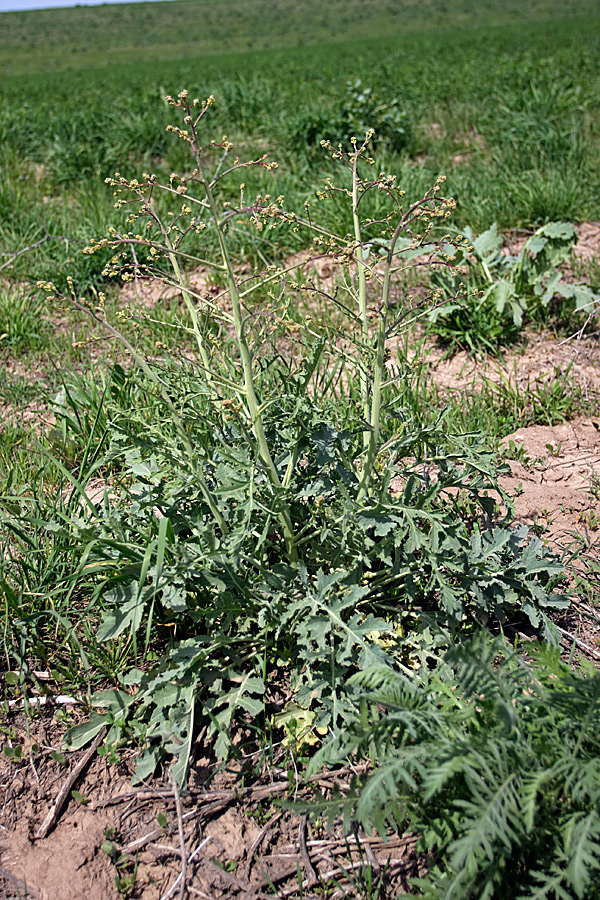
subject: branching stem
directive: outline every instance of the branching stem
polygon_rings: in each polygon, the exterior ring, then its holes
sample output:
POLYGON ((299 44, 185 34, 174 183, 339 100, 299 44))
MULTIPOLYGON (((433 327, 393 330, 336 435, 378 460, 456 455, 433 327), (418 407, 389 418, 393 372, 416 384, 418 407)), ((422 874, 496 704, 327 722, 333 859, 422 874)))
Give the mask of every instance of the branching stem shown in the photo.
MULTIPOLYGON (((199 177, 203 187, 216 231, 227 285, 232 303, 234 325, 242 367, 244 383, 242 393, 249 412, 253 432, 256 438, 258 455, 276 492, 281 494, 282 484, 270 451, 258 402, 253 378, 251 354, 245 334, 240 294, 237 285, 232 262, 210 181, 206 173, 197 142, 194 127, 192 145, 199 177)), ((297 563, 298 559, 289 507, 284 503, 281 507, 278 516, 283 532, 289 559, 292 564, 297 563)))
MULTIPOLYGON (((360 202, 359 187, 358 162, 361 151, 355 147, 353 155, 352 168, 352 208, 354 235, 358 268, 358 302, 361 327, 361 341, 363 348, 367 348, 369 341, 369 329, 366 290, 366 275, 363 257, 361 226, 358 207, 360 202)), ((365 361, 360 367, 359 378, 363 416, 365 422, 371 425, 369 402, 369 388, 368 365, 365 361)), ((364 450, 368 451, 369 443, 369 434, 366 429, 363 433, 364 450)))

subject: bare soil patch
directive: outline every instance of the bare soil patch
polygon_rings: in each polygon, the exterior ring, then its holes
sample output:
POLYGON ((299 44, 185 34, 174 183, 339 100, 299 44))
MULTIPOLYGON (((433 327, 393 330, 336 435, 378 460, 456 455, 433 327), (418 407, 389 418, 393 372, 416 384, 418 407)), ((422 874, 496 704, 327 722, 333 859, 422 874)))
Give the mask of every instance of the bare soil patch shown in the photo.
POLYGON ((502 486, 513 496, 517 521, 542 530, 544 540, 563 548, 577 532, 581 533, 590 549, 600 551, 600 418, 594 419, 582 419, 554 426, 536 426, 519 429, 503 440, 504 447, 518 447, 520 459, 510 461, 511 475, 503 477, 502 486))
POLYGON ((573 649, 600 664, 600 610, 597 606, 600 586, 600 418, 581 419, 553 426, 536 426, 519 429, 503 440, 504 447, 516 448, 518 459, 510 461, 511 474, 500 477, 501 485, 513 499, 515 510, 515 524, 524 524, 561 557, 566 569, 571 606, 556 622, 562 633, 562 642, 566 651, 573 649))
MULTIPOLYGON (((63 729, 53 718, 51 710, 45 709, 30 722, 30 733, 41 745, 33 753, 21 713, 13 714, 10 744, 23 746, 22 760, 0 759, 0 790, 2 794, 0 857, 0 896, 6 898, 29 897, 44 900, 69 900, 85 896, 89 900, 125 897, 159 900, 166 897, 257 898, 271 896, 274 885, 282 898, 322 896, 323 884, 331 885, 331 896, 354 897, 352 876, 363 863, 372 865, 377 873, 385 872, 392 894, 408 892, 408 878, 424 872, 425 861, 416 854, 414 836, 393 836, 386 842, 374 835, 358 833, 345 838, 339 826, 328 830, 279 805, 281 799, 301 799, 294 774, 285 767, 263 772, 260 778, 241 780, 239 768, 221 772, 207 782, 207 774, 214 775, 218 767, 202 758, 202 746, 197 747, 189 788, 176 799, 170 783, 157 779, 150 785, 131 789, 131 759, 111 767, 105 758, 95 758, 76 784, 79 801, 71 796, 54 830, 44 840, 34 837, 41 821, 80 753, 71 755, 63 767, 50 754, 60 747, 63 729), (183 844, 186 853, 185 892, 180 894, 183 844), (177 806, 184 830, 179 832, 177 806)), ((319 777, 319 787, 326 792, 348 780, 348 771, 319 777)))
POLYGON ((583 261, 600 258, 600 222, 581 223, 578 227, 578 241, 574 249, 574 254, 583 261))
POLYGON ((498 385, 502 384, 523 391, 540 382, 546 382, 561 374, 570 376, 574 388, 579 387, 586 399, 594 399, 600 388, 600 342, 596 336, 559 340, 550 332, 536 333, 525 333, 523 343, 505 350, 501 358, 476 358, 464 351, 460 351, 451 356, 440 346, 428 341, 424 348, 409 349, 409 355, 413 360, 420 354, 429 367, 430 376, 440 388, 460 395, 465 389, 480 390, 485 381, 498 385))

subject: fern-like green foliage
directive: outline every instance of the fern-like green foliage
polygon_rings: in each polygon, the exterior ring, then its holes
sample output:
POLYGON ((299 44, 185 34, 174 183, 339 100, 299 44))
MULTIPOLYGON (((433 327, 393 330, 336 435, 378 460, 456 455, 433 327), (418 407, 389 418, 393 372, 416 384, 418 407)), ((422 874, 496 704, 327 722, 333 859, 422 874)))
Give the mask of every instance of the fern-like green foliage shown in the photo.
POLYGON ((434 673, 422 672, 413 679, 387 668, 373 668, 354 677, 364 692, 361 714, 335 743, 323 749, 313 765, 341 760, 350 755, 369 756, 376 761, 373 771, 355 784, 351 796, 321 803, 333 813, 343 806, 347 822, 354 818, 367 828, 409 828, 421 834, 421 847, 430 853, 429 876, 415 883, 427 900, 470 898, 490 900, 596 900, 600 895, 600 673, 574 672, 561 662, 557 651, 540 647, 531 666, 488 636, 481 635, 467 645, 452 649, 434 673))

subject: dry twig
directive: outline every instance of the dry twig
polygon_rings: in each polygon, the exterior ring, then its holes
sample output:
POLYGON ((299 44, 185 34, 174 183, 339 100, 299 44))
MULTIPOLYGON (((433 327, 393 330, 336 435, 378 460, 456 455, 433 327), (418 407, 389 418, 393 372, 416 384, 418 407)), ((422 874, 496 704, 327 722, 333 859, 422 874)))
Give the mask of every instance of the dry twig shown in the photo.
POLYGON ((573 642, 582 650, 591 655, 596 659, 600 660, 600 652, 591 647, 571 633, 560 627, 556 626, 558 630, 564 637, 573 642))
MULTIPOLYGON (((181 881, 184 893, 186 889, 185 879, 182 875, 183 871, 183 865, 182 870, 173 884, 166 894, 164 894, 161 900, 168 900, 179 886, 181 881)), ((193 862, 200 852, 211 840, 211 836, 207 836, 195 849, 186 860, 186 868, 193 862)))
POLYGON ((308 852, 306 840, 307 822, 307 815, 301 817, 299 828, 299 839, 300 853, 306 877, 306 888, 309 889, 315 885, 319 880, 318 876, 313 866, 308 852))
POLYGON ((36 834, 36 839, 45 839, 56 824, 72 788, 80 776, 92 759, 105 736, 107 730, 105 725, 94 740, 89 748, 72 770, 63 784, 57 796, 55 801, 38 830, 36 834))
POLYGON ((183 815, 179 788, 171 769, 169 769, 169 780, 171 784, 176 808, 181 857, 181 866, 179 896, 180 900, 184 898, 186 887, 187 861, 187 856, 183 823, 183 815))
POLYGON ((130 800, 135 800, 144 801, 164 798, 172 796, 172 791, 165 789, 149 790, 145 788, 138 790, 134 790, 115 795, 104 799, 90 802, 87 808, 95 810, 115 805, 130 800))
POLYGON ((283 811, 280 811, 269 820, 254 839, 248 851, 245 869, 246 878, 248 879, 254 856, 265 837, 274 826, 283 816, 283 811))
POLYGON ((7 251, 11 254, 8 259, 0 265, 0 272, 5 268, 10 268, 15 261, 21 256, 30 251, 37 249, 48 240, 56 240, 63 241, 68 244, 68 239, 63 236, 52 235, 47 232, 42 239, 16 252, 7 251))

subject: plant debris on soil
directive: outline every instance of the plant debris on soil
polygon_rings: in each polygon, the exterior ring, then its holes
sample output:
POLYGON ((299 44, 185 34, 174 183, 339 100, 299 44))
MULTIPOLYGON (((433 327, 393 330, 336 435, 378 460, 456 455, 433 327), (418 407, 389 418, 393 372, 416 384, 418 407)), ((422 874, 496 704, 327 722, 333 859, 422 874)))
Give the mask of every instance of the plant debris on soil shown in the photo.
MULTIPOLYGON (((389 840, 359 832, 344 836, 341 826, 330 829, 280 805, 282 799, 295 803, 307 796, 307 785, 301 786, 293 771, 268 769, 250 785, 245 784, 238 771, 221 770, 207 759, 197 758, 188 789, 181 794, 168 782, 155 780, 150 785, 131 789, 132 768, 126 759, 114 766, 96 755, 75 784, 56 825, 45 838, 36 838, 39 827, 74 765, 69 756, 63 763, 60 748, 63 730, 54 720, 52 708, 44 707, 27 725, 21 712, 11 716, 12 746, 22 746, 23 758, 0 761, 2 791, 0 876, 5 898, 29 897, 41 900, 69 900, 84 896, 90 900, 121 896, 142 896, 151 900, 182 896, 255 898, 317 896, 328 884, 331 897, 351 896, 354 876, 367 861, 377 873, 385 870, 387 883, 400 893, 408 891, 408 878, 423 873, 427 860, 415 852, 416 837, 391 835, 389 840)), ((350 772, 342 770, 319 775, 314 780, 322 791, 344 788, 350 772)))

